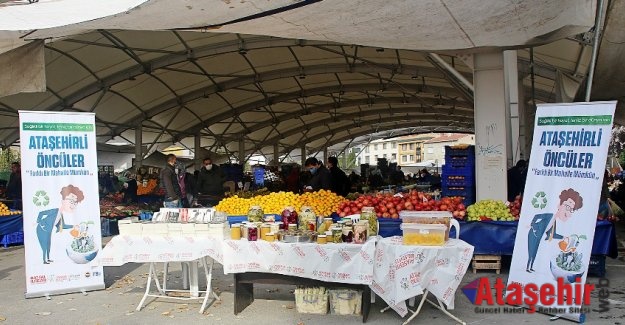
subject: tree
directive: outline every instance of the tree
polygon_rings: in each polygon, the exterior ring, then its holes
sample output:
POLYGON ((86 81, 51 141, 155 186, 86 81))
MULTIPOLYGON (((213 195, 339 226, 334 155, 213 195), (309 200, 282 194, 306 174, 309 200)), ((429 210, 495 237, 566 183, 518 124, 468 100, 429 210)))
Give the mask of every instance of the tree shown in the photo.
POLYGON ((621 126, 615 126, 612 130, 612 136, 611 141, 609 147, 609 154, 610 154, 616 157, 620 157, 621 153, 625 150, 625 127, 621 126))
POLYGON ((20 155, 19 150, 17 150, 9 148, 4 148, 0 149, 0 172, 10 172, 11 170, 11 164, 14 162, 20 162, 20 155))

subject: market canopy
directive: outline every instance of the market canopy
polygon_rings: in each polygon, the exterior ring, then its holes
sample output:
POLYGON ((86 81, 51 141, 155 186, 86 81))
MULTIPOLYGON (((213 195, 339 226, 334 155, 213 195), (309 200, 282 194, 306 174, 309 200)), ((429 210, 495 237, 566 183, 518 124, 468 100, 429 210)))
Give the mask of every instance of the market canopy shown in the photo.
MULTIPOLYGON (((275 144, 283 155, 305 144, 308 151, 318 151, 328 146, 380 131, 405 129, 411 132, 473 132, 473 93, 444 66, 450 65, 467 79, 472 80, 472 68, 462 60, 466 50, 536 46, 532 57, 527 49, 518 50, 525 101, 552 102, 564 95, 575 95, 587 70, 590 48, 580 37, 570 37, 588 31, 593 24, 595 1, 524 1, 513 5, 500 1, 399 1, 392 5, 374 0, 314 1, 111 1, 105 12, 98 1, 43 0, 32 5, 15 5, 16 1, 0 3, 0 50, 7 50, 28 41, 44 39, 39 47, 45 62, 45 92, 16 94, 0 98, 0 144, 9 145, 18 140, 17 110, 84 111, 96 113, 98 139, 102 143, 112 140, 134 143, 136 126, 143 124, 143 142, 150 152, 177 143, 192 149, 195 135, 201 135, 200 146, 210 151, 225 154, 236 152, 242 139, 247 154, 271 154, 275 144), (439 51, 440 55, 416 50, 439 51)), ((11 70, 24 71, 32 50, 21 56, 27 62, 11 70)))

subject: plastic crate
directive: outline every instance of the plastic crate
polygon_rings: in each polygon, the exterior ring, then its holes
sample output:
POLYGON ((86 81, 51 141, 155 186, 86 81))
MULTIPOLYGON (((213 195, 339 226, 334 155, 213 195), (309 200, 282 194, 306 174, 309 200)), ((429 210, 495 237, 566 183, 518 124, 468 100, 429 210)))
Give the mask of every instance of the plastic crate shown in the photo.
POLYGON ((103 237, 114 236, 119 234, 119 228, 118 224, 117 219, 113 218, 106 218, 102 217, 100 218, 101 224, 101 234, 103 237))
POLYGON ((442 196, 451 196, 470 197, 468 196, 474 197, 475 195, 475 188, 473 187, 447 187, 443 186, 442 189, 442 196))
POLYGON ((445 155, 446 157, 451 156, 475 156, 475 146, 471 145, 464 149, 455 149, 449 146, 445 146, 445 155))
POLYGON ((474 187, 475 185, 475 179, 473 175, 443 175, 442 180, 442 187, 454 187, 458 186, 465 187, 474 187))
POLYGON ((8 234, 4 235, 0 243, 1 244, 6 248, 10 245, 17 244, 22 245, 24 242, 24 236, 23 231, 18 231, 8 234))
POLYGON ((591 255, 590 262, 589 261, 588 275, 589 275, 597 277, 604 277, 606 272, 605 264, 606 256, 604 255, 591 255))
POLYGON ((448 164, 444 164, 442 168, 442 174, 445 175, 474 175, 475 173, 475 167, 474 165, 464 166, 453 166, 448 164))
POLYGON ((446 156, 445 159, 445 164, 455 167, 475 166, 475 158, 472 156, 446 156))

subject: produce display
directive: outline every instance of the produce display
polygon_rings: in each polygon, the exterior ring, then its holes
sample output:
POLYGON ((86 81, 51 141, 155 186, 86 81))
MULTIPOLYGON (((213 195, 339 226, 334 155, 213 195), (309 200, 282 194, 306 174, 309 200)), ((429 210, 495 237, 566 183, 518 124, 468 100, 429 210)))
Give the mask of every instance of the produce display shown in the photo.
POLYGON ((105 217, 116 217, 135 216, 139 215, 143 211, 158 211, 162 207, 161 203, 156 202, 149 204, 129 204, 125 205, 121 202, 123 198, 121 194, 112 194, 107 196, 100 199, 100 216, 105 217))
POLYGON ((222 199, 215 208, 219 211, 223 211, 230 215, 246 215, 249 208, 253 205, 259 205, 266 214, 280 214, 286 206, 292 206, 296 211, 300 211, 302 206, 311 206, 317 216, 329 216, 334 210, 336 206, 346 199, 328 190, 321 190, 316 192, 308 192, 301 195, 290 192, 273 192, 266 195, 257 196, 252 198, 243 198, 234 196, 222 199))
POLYGON ((348 215, 360 213, 363 207, 373 207, 375 211, 377 218, 385 218, 398 219, 400 211, 404 210, 415 211, 450 211, 455 218, 464 219, 466 213, 464 204, 462 202, 462 198, 458 197, 451 198, 445 197, 438 201, 433 199, 432 196, 412 189, 409 193, 394 195, 388 194, 362 195, 358 197, 353 201, 346 201, 338 205, 336 209, 336 213, 343 217, 348 215))
POLYGON ((145 180, 139 183, 138 184, 137 191, 137 195, 149 195, 153 193, 157 188, 158 184, 158 180, 154 179, 148 179, 150 180, 145 180))
POLYGON ((270 193, 270 191, 266 188, 264 187, 257 190, 251 191, 246 191, 240 190, 232 193, 228 192, 224 195, 227 197, 232 197, 236 196, 240 198, 251 198, 257 196, 266 195, 270 193))
POLYGON ((505 203, 501 201, 488 199, 488 200, 479 201, 472 205, 467 208, 467 221, 514 221, 515 219, 509 208, 505 203))
POLYGON ((0 202, 0 216, 5 216, 18 215, 22 213, 21 211, 17 210, 10 210, 7 205, 3 204, 5 203, 0 202))

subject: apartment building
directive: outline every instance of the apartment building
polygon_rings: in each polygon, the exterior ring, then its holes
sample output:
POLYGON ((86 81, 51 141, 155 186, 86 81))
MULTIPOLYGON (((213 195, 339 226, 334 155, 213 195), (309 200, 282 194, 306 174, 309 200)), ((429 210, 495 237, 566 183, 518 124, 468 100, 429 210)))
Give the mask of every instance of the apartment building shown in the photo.
POLYGON ((398 164, 401 166, 417 163, 424 161, 424 149, 423 145, 425 141, 435 138, 437 134, 427 133, 429 134, 413 135, 400 137, 398 143, 398 164))
POLYGON ((380 139, 369 142, 370 143, 362 148, 362 152, 358 158, 358 164, 367 164, 376 165, 379 158, 386 158, 389 163, 397 162, 397 139, 380 139))
POLYGON ((475 145, 475 136, 472 134, 461 134, 445 133, 443 134, 439 134, 438 136, 423 142, 424 152, 424 156, 423 154, 424 161, 438 161, 438 165, 440 166, 444 165, 445 161, 445 146, 450 146, 462 144, 466 144, 475 145))

